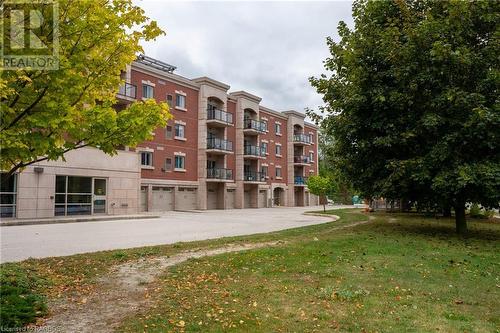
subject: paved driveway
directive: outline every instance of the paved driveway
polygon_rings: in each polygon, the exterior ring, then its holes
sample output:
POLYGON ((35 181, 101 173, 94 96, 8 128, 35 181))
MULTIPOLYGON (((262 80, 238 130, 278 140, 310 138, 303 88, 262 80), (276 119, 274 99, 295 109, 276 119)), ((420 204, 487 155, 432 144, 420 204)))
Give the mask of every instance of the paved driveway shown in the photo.
POLYGON ((89 222, 20 226, 0 227, 1 249, 1 262, 19 261, 32 257, 40 258, 115 249, 138 247, 150 245, 169 244, 178 242, 211 239, 227 236, 244 235, 274 231, 308 225, 329 222, 331 218, 301 215, 305 211, 320 209, 320 207, 295 207, 291 208, 276 208, 256 209, 222 210, 198 212, 169 212, 157 219, 147 219, 89 222))

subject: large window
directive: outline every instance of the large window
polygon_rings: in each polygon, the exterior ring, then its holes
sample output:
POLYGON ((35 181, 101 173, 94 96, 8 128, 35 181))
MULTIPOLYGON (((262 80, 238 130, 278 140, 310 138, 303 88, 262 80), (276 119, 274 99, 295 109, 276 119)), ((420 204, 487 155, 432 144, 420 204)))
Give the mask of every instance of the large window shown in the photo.
POLYGON ((277 123, 275 123, 275 132, 277 135, 281 135, 281 125, 277 123))
POLYGON ((152 86, 145 84, 143 84, 143 98, 153 98, 154 96, 154 88, 152 86))
POLYGON ((183 156, 178 155, 176 156, 175 157, 175 169, 185 169, 185 157, 183 156))
POLYGON ((261 146, 262 152, 263 154, 267 154, 268 152, 268 144, 265 142, 261 142, 261 146))
POLYGON ((7 217, 16 217, 16 208, 17 186, 17 175, 15 174, 7 178, 7 173, 1 173, 0 176, 1 187, 0 192, 0 217, 4 218, 7 217))
POLYGON ((55 216, 68 215, 82 215, 91 214, 92 210, 92 177, 65 176, 56 176, 55 195, 55 216))
POLYGON ((275 153, 277 156, 281 156, 282 150, 282 146, 280 145, 276 145, 275 148, 275 153))
POLYGON ((185 109, 186 105, 186 97, 184 95, 176 94, 176 107, 183 109, 185 109))
POLYGON ((141 153, 141 165, 144 166, 153 166, 153 153, 151 152, 144 151, 142 152, 141 153))
POLYGON ((178 138, 185 138, 185 126, 180 124, 175 124, 175 137, 178 138))
POLYGON ((282 171, 281 167, 276 167, 275 171, 275 175, 277 178, 281 178, 282 176, 282 171))

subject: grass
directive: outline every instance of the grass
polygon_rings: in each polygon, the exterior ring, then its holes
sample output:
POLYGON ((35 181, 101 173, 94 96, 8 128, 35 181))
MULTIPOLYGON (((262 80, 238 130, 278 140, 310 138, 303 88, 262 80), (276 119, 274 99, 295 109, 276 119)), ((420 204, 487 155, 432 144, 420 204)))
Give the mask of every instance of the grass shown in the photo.
POLYGON ((301 332, 311 331, 422 332, 430 331, 459 332, 500 332, 500 224, 481 221, 470 222, 470 235, 465 239, 455 236, 453 220, 425 218, 415 215, 375 214, 372 223, 339 230, 341 225, 367 220, 367 216, 355 210, 326 211, 341 216, 340 221, 271 233, 207 241, 102 252, 58 258, 40 259, 2 265, 2 303, 5 288, 16 284, 25 285, 36 298, 31 307, 37 316, 44 315, 43 298, 71 297, 77 299, 93 291, 97 277, 104 276, 113 265, 142 258, 170 255, 192 248, 216 248, 228 243, 245 243, 278 240, 287 241, 279 246, 192 260, 169 269, 154 285, 153 307, 124 321, 120 332, 153 332, 180 331, 193 332, 248 331, 301 332))

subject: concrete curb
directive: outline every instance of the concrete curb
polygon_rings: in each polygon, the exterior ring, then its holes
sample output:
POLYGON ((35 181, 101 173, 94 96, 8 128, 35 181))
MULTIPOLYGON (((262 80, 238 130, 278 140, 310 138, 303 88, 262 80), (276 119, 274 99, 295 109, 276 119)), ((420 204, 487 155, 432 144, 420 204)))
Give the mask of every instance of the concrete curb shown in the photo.
POLYGON ((15 226, 33 225, 54 224, 68 223, 89 222, 93 222, 114 221, 123 220, 140 219, 159 218, 161 215, 130 215, 128 216, 118 216, 88 217, 72 218, 50 219, 43 219, 37 220, 33 219, 25 220, 20 220, 4 221, 0 222, 0 227, 15 226))
POLYGON ((306 212, 302 214, 304 215, 313 216, 325 217, 332 218, 332 221, 336 221, 340 219, 340 217, 336 215, 330 214, 312 213, 310 213, 306 212))

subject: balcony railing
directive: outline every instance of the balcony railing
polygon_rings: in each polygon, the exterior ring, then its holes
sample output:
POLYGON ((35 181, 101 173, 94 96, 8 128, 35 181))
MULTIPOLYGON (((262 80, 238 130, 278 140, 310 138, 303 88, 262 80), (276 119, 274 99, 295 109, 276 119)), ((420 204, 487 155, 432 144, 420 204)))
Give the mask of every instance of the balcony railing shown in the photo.
POLYGON ((122 96, 123 96, 135 99, 136 97, 136 95, 137 89, 135 85, 128 83, 125 82, 124 84, 120 85, 118 94, 122 96))
POLYGON ((259 172, 245 171, 244 174, 244 181, 264 182, 266 181, 266 175, 265 173, 259 172))
POLYGON ((207 119, 210 120, 217 120, 230 124, 234 123, 233 122, 233 115, 230 113, 214 108, 208 108, 207 111, 207 119))
POLYGON ((293 139, 294 142, 310 144, 311 143, 311 139, 310 136, 303 134, 294 134, 293 139))
POLYGON ((208 138, 207 141, 207 149, 214 149, 226 151, 233 151, 233 143, 230 141, 217 138, 208 138))
POLYGON ((264 148, 263 150, 263 147, 250 145, 245 145, 244 148, 244 155, 248 155, 260 157, 266 156, 266 152, 264 148))
POLYGON ((231 169, 219 168, 210 168, 212 169, 207 169, 207 178, 210 179, 233 180, 233 172, 231 169))
POLYGON ((307 164, 311 163, 311 160, 309 156, 297 155, 295 156, 294 157, 294 163, 298 163, 307 164))
POLYGON ((294 184, 297 185, 307 185, 307 183, 308 177, 299 176, 295 176, 294 179, 294 184))
POLYGON ((267 131, 267 126, 265 122, 251 119, 245 119, 244 122, 244 129, 250 129, 258 131, 263 133, 267 131))

